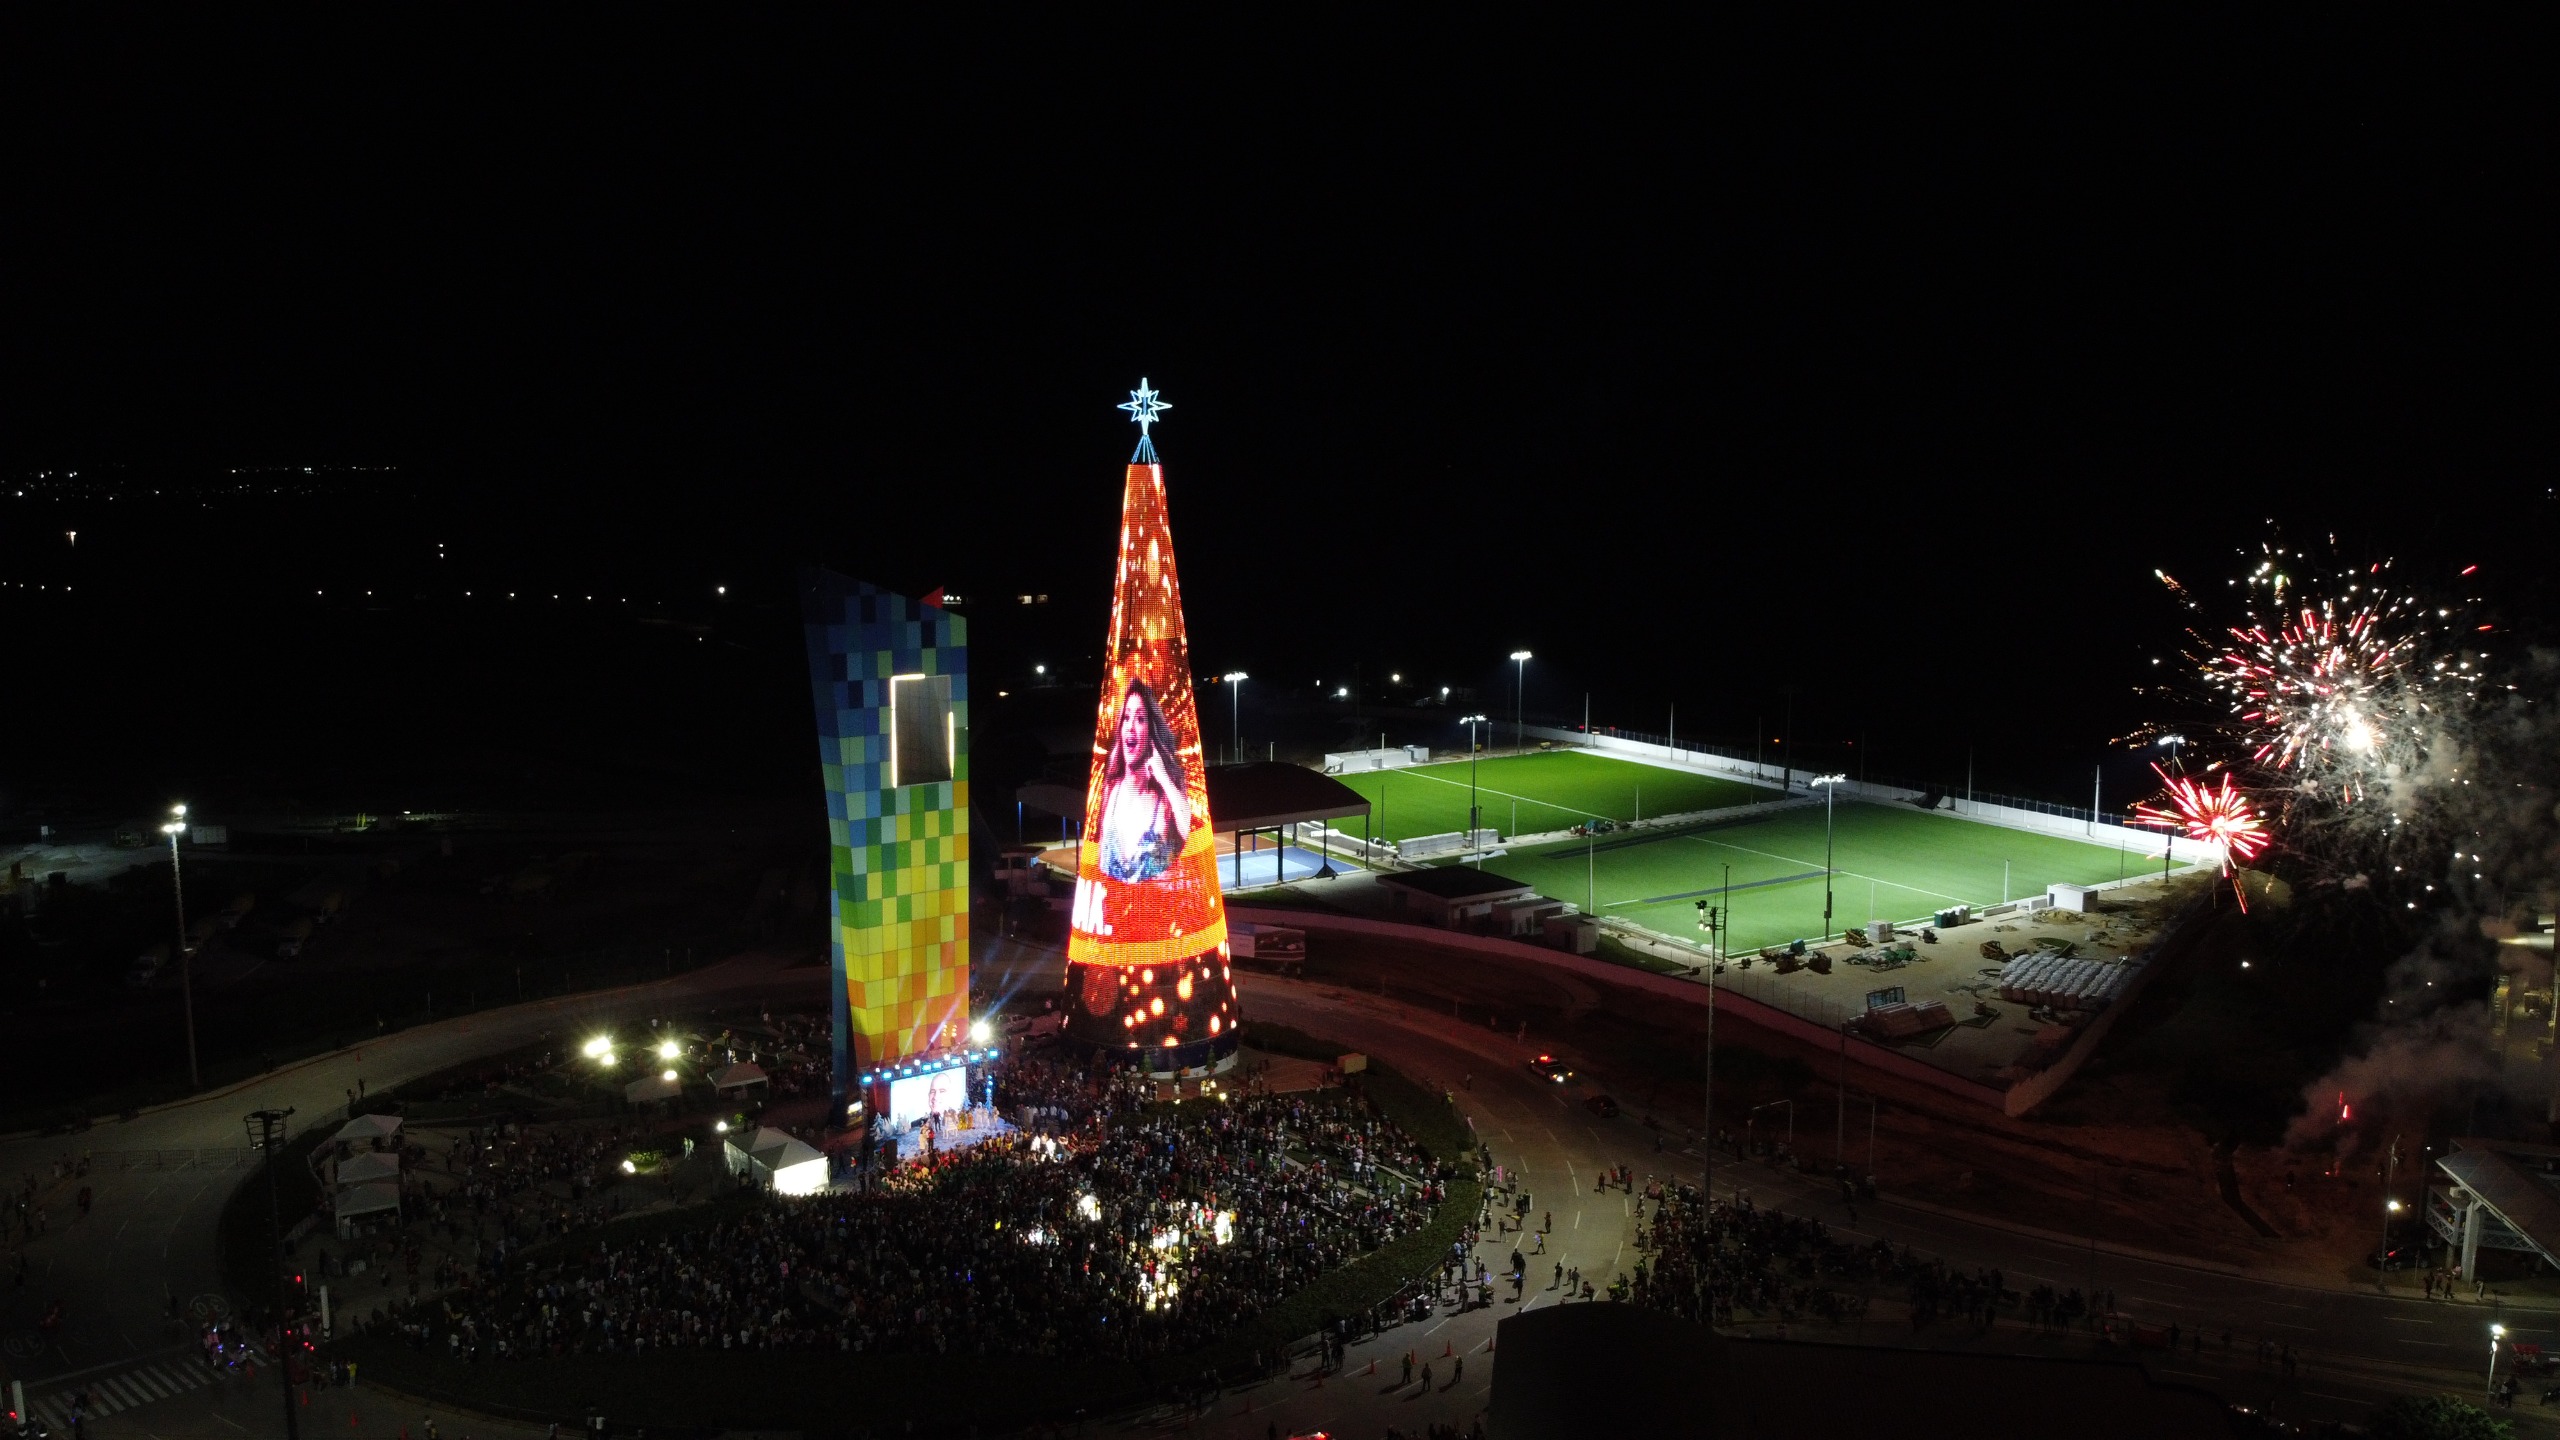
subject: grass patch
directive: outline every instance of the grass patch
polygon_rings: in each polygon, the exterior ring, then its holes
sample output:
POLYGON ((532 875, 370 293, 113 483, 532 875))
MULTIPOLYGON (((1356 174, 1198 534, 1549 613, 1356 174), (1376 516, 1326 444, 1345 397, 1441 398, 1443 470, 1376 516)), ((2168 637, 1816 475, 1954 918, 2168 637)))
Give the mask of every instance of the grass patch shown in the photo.
POLYGON ((1259 1020, 1247 1020, 1240 1029, 1240 1044, 1266 1053, 1331 1063, 1349 1051, 1347 1047, 1315 1037, 1295 1028, 1259 1020))
POLYGON ((1696 812, 1783 798, 1777 789, 1576 750, 1568 750, 1351 774, 1335 777, 1371 801, 1370 830, 1392 840, 1466 830, 1472 793, 1484 826, 1509 835, 1569 829, 1599 817, 1626 823, 1642 817, 1696 812))
POLYGON ((1693 966, 1644 950, 1638 949, 1604 932, 1598 939, 1594 951, 1594 958, 1655 973, 1685 975, 1693 966))
POLYGON ((1729 906, 1730 947, 1755 948, 1824 934, 1826 854, 1830 862, 1833 931, 1872 920, 1915 921, 1957 902, 1981 907, 2042 892, 2053 882, 2092 884, 2156 871, 2156 864, 2106 845, 1995 826, 1904 806, 1844 802, 1838 805, 1827 836, 1825 810, 1805 807, 1732 824, 1587 844, 1571 841, 1511 851, 1498 869, 1546 894, 1667 935, 1695 936, 1698 900, 1729 906))

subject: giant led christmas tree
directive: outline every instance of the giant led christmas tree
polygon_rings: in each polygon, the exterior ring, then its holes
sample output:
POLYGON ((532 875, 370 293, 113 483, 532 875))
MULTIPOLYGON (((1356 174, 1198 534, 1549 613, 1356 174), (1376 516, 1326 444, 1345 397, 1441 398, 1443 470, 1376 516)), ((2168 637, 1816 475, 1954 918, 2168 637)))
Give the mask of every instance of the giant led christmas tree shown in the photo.
POLYGON ((1167 407, 1143 381, 1126 406, 1143 433, 1127 468, 1112 621, 1097 722, 1069 944, 1070 1038, 1157 1073, 1197 1071, 1232 1063, 1238 1018, 1176 568, 1167 517, 1163 469, 1151 444, 1151 425, 1167 407))

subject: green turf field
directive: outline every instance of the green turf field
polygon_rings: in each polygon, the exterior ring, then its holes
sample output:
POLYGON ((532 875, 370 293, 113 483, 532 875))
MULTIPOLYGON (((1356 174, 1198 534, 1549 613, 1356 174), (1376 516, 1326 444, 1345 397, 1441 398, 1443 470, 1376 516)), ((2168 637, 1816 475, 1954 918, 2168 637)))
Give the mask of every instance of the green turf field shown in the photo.
MULTIPOLYGON (((1560 842, 1495 858, 1487 867, 1535 886, 1547 896, 1581 905, 1593 889, 1599 913, 1684 938, 1699 939, 1695 902, 1720 888, 1731 864, 1731 948, 1754 948, 1823 933, 1825 820, 1822 808, 1812 807, 1671 836, 1599 837, 1595 844, 1560 842)), ((1841 802, 1836 812, 1833 931, 1874 920, 1913 921, 1958 901, 1980 906, 2042 893, 2049 883, 2095 883, 2158 870, 2158 860, 2104 846, 1988 825, 1892 805, 1841 802)))
MULTIPOLYGON (((1719 808, 1781 798, 1776 789, 1576 751, 1557 751, 1485 759, 1477 763, 1475 780, 1483 824, 1507 836, 1566 830, 1599 816, 1618 821, 1719 808)), ((1336 777, 1371 800, 1371 831, 1391 840, 1466 830, 1470 795, 1470 763, 1461 761, 1336 777)), ((1356 834, 1360 821, 1339 822, 1356 834)))

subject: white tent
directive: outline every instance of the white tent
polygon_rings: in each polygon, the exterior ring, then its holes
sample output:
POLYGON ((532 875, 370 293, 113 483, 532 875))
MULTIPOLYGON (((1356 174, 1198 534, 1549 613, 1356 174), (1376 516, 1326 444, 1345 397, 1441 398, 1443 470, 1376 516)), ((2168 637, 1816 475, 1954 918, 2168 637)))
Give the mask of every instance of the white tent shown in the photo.
POLYGON ((646 1077, 631 1082, 624 1087, 627 1102, 636 1105, 677 1097, 681 1092, 681 1082, 660 1075, 646 1077))
POLYGON ((344 1188, 386 1181, 396 1186, 401 1177, 401 1163, 396 1155, 364 1151, 337 1162, 334 1173, 335 1183, 344 1188))
POLYGON ((333 1137, 335 1141, 358 1143, 397 1137, 403 1123, 398 1116, 370 1114, 350 1119, 333 1137))
POLYGON ((712 1078, 715 1091, 725 1091, 768 1083, 766 1073, 757 1065, 747 1062, 737 1062, 714 1073, 712 1078))
POLYGON ((827 1159, 821 1151, 774 1127, 760 1127, 747 1136, 731 1135, 724 1140, 724 1154, 731 1174, 753 1179, 784 1195, 811 1194, 823 1189, 827 1182, 827 1159))
POLYGON ((336 1197, 333 1207, 334 1218, 341 1227, 358 1217, 386 1212, 395 1214, 402 1208, 399 1185, 392 1181, 376 1181, 344 1188, 336 1197))

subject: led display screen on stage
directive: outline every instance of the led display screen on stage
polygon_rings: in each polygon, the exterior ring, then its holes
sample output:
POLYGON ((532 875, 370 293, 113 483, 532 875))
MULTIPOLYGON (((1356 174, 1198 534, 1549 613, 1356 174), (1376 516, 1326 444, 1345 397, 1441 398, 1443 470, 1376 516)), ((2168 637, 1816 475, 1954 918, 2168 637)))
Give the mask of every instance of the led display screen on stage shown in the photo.
POLYGON ((966 1109, 968 1105, 966 1067, 955 1066, 926 1074, 897 1079, 890 1082, 889 1123, 892 1129, 902 1129, 912 1122, 950 1111, 966 1109))

